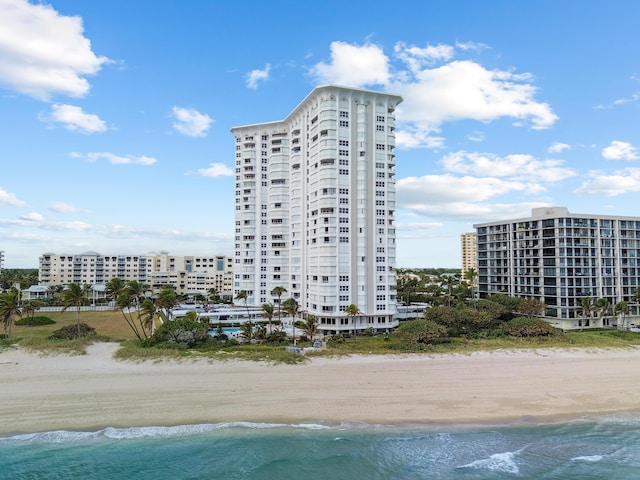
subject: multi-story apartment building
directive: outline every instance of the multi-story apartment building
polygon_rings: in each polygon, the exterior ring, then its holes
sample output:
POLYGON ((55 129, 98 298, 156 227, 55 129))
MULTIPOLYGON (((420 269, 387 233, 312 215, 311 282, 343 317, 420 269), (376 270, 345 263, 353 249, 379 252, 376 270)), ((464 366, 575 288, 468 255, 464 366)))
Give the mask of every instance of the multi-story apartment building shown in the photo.
POLYGON ((210 289, 215 289, 222 294, 231 294, 233 258, 222 256, 172 256, 165 252, 140 255, 104 255, 94 252, 86 252, 81 254, 64 254, 44 253, 39 260, 39 284, 44 286, 65 285, 76 283, 83 285, 104 285, 113 278, 119 278, 125 281, 136 281, 148 285, 155 294, 166 286, 174 287, 179 294, 208 294, 210 289))
POLYGON ((553 324, 565 329, 572 328, 611 326, 617 319, 607 316, 583 314, 582 298, 597 300, 605 297, 611 305, 624 301, 631 303, 634 291, 640 286, 640 217, 607 216, 571 213, 563 207, 533 209, 531 217, 473 225, 477 234, 479 272, 478 288, 481 299, 499 293, 536 299, 546 304, 546 316, 553 324))
POLYGON ((4 251, 0 251, 0 273, 3 269, 4 261, 4 251))
POLYGON ((475 232, 470 232, 461 234, 461 243, 462 265, 462 273, 463 275, 471 269, 477 270, 477 253, 476 236, 475 232))
POLYGON ((284 120, 236 127, 231 130, 235 137, 235 238, 234 293, 246 292, 248 305, 259 306, 266 302, 277 302, 277 297, 270 293, 276 287, 285 287, 287 296, 297 300, 301 310, 317 317, 320 329, 326 333, 364 329, 385 330, 398 324, 392 317, 396 311, 395 244, 395 108, 403 99, 384 93, 332 86, 316 87, 284 120), (362 315, 350 318, 344 312, 349 304, 356 304, 362 315))

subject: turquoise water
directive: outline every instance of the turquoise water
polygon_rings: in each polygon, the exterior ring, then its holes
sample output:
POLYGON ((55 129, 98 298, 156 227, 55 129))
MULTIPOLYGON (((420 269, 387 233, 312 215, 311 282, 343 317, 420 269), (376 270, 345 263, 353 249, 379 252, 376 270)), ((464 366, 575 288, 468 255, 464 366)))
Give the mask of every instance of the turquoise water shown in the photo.
POLYGON ((334 480, 375 479, 537 479, 613 479, 620 480, 640 478, 640 413, 583 419, 560 424, 533 426, 467 427, 340 425, 335 426, 313 425, 227 424, 118 429, 109 428, 96 432, 51 432, 0 438, 0 479, 270 479, 334 480))

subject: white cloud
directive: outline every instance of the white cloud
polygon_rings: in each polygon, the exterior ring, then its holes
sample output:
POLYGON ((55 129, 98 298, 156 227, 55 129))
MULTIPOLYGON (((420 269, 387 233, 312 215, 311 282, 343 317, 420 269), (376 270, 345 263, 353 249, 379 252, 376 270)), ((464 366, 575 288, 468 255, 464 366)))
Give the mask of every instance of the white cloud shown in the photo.
POLYGON ((331 45, 331 59, 329 63, 320 62, 309 70, 319 83, 330 83, 356 87, 376 85, 383 86, 385 90, 403 96, 404 102, 398 107, 400 122, 397 131, 398 146, 409 148, 424 146, 431 148, 441 148, 444 142, 442 138, 432 136, 433 131, 438 133, 443 123, 469 119, 484 122, 488 122, 503 118, 512 118, 516 126, 529 124, 534 129, 545 129, 553 125, 558 118, 549 105, 536 99, 538 88, 532 84, 533 76, 527 73, 517 73, 511 70, 490 70, 471 60, 452 60, 457 50, 480 50, 484 45, 458 43, 455 47, 444 45, 418 47, 399 42, 394 47, 395 60, 400 63, 400 68, 395 70, 380 46, 368 43, 362 46, 334 41, 331 45))
POLYGON ((441 228, 445 225, 440 222, 409 222, 405 223, 399 222, 397 225, 397 229, 404 231, 417 231, 432 230, 441 228))
POLYGON ((482 142, 485 140, 485 136, 484 132, 480 131, 474 131, 467 135, 467 139, 474 142, 482 142))
POLYGON ((134 164, 149 166, 155 164, 158 160, 152 157, 142 156, 137 157, 130 155, 124 156, 120 156, 107 152, 91 152, 84 155, 73 151, 70 155, 73 158, 81 158, 91 162, 95 162, 101 159, 107 160, 109 163, 117 165, 134 164))
POLYGON ((53 104, 50 116, 41 116, 41 120, 45 121, 62 123, 67 130, 83 133, 90 133, 103 132, 107 130, 106 123, 96 115, 83 112, 82 108, 76 106, 53 104))
POLYGON ((258 82, 268 80, 271 68, 271 64, 266 64, 265 69, 263 70, 255 69, 250 72, 247 76, 247 87, 251 89, 257 89, 258 85, 258 82))
POLYGON ((612 197, 627 193, 640 192, 640 168, 627 168, 610 174, 605 174, 601 172, 593 171, 588 174, 589 180, 585 182, 577 189, 573 193, 579 195, 603 195, 612 197))
POLYGON ((88 211, 84 211, 80 209, 76 206, 62 202, 53 202, 49 204, 48 209, 55 212, 62 213, 76 213, 80 212, 85 213, 91 213, 88 211))
POLYGON ((354 45, 334 40, 331 44, 331 63, 320 62, 313 67, 310 73, 322 84, 336 84, 349 87, 361 87, 369 85, 386 85, 390 80, 389 60, 380 46, 368 43, 362 46, 354 45))
POLYGON ((409 177, 398 180, 396 185, 398 205, 414 210, 413 206, 425 204, 441 205, 461 201, 469 202, 485 200, 497 195, 526 190, 526 183, 513 182, 492 178, 477 178, 469 176, 459 177, 452 175, 447 174, 443 175, 427 175, 420 177, 409 177))
POLYGON ((615 107, 619 105, 623 105, 629 103, 634 103, 640 101, 640 92, 635 92, 629 97, 623 97, 615 100, 609 104, 600 104, 595 106, 596 109, 609 109, 615 107))
POLYGON ((174 106, 172 110, 175 121, 173 124, 174 129, 184 135, 194 137, 205 137, 211 125, 214 120, 206 114, 203 114, 194 109, 185 108, 174 106))
POLYGON ((537 193, 535 188, 525 182, 508 181, 490 177, 478 178, 469 176, 459 177, 447 174, 445 175, 428 175, 420 177, 410 177, 398 180, 396 187, 397 191, 396 195, 398 208, 405 209, 417 215, 449 220, 460 220, 476 222, 486 219, 508 218, 529 215, 531 208, 547 205, 539 202, 507 203, 492 203, 488 202, 491 198, 512 193, 526 194, 531 193, 537 193))
POLYGON ((578 175, 574 170, 561 167, 565 163, 560 160, 540 160, 530 155, 524 154, 513 154, 502 157, 493 154, 459 151, 446 155, 441 161, 442 165, 449 172, 482 176, 508 177, 513 180, 528 181, 556 182, 578 175))
POLYGON ((445 146, 445 138, 440 136, 435 136, 431 135, 426 131, 415 128, 411 125, 405 124, 403 130, 396 130, 396 147, 405 149, 418 148, 443 149, 445 146))
POLYGON ((202 169, 198 169, 197 171, 199 175, 207 177, 215 177, 213 178, 224 176, 231 176, 235 173, 232 170, 223 164, 219 163, 211 163, 208 168, 202 169))
POLYGON ((572 147, 568 144, 559 142, 555 142, 547 149, 548 153, 560 153, 566 150, 570 150, 571 148, 572 147))
POLYGON ((0 204, 3 204, 15 207, 22 207, 26 206, 26 202, 18 199, 15 194, 6 191, 0 187, 0 204))
POLYGON ((36 212, 32 212, 19 217, 23 220, 25 220, 31 222, 40 222, 44 220, 43 216, 36 212))
POLYGON ((97 73, 103 64, 108 63, 109 59, 103 56, 96 56, 92 50, 90 41, 85 37, 81 18, 76 16, 63 16, 47 4, 32 4, 25 0, 0 0, 0 79, 0 83, 12 90, 46 101, 53 95, 60 94, 75 97, 82 97, 88 93, 90 86, 85 76, 97 73))
POLYGON ((534 97, 538 90, 528 82, 531 76, 516 74, 508 71, 488 70, 481 65, 471 61, 454 61, 442 66, 431 69, 425 69, 408 81, 397 81, 389 86, 389 90, 400 94, 406 101, 399 106, 403 122, 411 122, 417 125, 418 130, 429 132, 438 130, 443 123, 465 119, 470 119, 487 122, 504 117, 509 117, 519 120, 530 120, 533 129, 548 128, 558 119, 547 103, 537 102, 534 97))
POLYGON ((425 47, 408 46, 403 42, 398 42, 394 48, 396 54, 409 68, 412 73, 418 73, 423 67, 432 65, 438 61, 448 61, 454 56, 455 48, 452 46, 439 44, 435 46, 429 45, 425 47))
POLYGON ((423 206, 422 214, 437 218, 461 220, 476 223, 480 223, 508 218, 516 218, 529 217, 533 208, 549 206, 549 203, 535 202, 509 203, 469 203, 461 202, 449 204, 443 207, 423 206))
POLYGON ((627 142, 617 141, 612 141, 610 145, 602 150, 602 157, 608 160, 635 160, 640 159, 636 147, 627 142))

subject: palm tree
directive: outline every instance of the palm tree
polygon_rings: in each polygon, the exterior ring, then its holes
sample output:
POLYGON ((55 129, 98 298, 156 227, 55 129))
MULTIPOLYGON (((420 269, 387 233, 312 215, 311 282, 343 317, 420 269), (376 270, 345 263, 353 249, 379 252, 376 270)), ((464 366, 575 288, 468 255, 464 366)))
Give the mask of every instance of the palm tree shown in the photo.
POLYGON ((210 288, 208 291, 208 300, 215 304, 217 303, 221 303, 221 300, 220 295, 218 290, 214 287, 215 288, 210 288))
POLYGON ((626 323, 626 317, 629 313, 630 310, 628 302, 624 301, 619 301, 621 302, 616 303, 614 307, 614 313, 617 315, 622 315, 622 328, 624 328, 626 323))
POLYGON ((268 327, 269 333, 272 333, 272 321, 274 313, 274 307, 272 303, 264 303, 262 306, 262 316, 268 320, 268 327))
POLYGON ((70 283, 62 293, 63 299, 63 307, 62 312, 66 311, 70 307, 75 307, 77 314, 77 338, 81 337, 80 328, 80 314, 81 306, 86 305, 89 303, 87 296, 90 286, 86 285, 82 286, 77 283, 70 283))
POLYGON ((134 320, 131 312, 133 305, 133 300, 129 292, 125 290, 118 296, 115 303, 116 307, 120 310, 126 322, 129 326, 140 342, 143 340, 143 334, 141 334, 134 320))
POLYGON ((589 320, 592 316, 595 308, 594 300, 590 297, 585 297, 581 299, 579 308, 580 308, 584 322, 582 322, 581 326, 589 326, 589 320))
POLYGON ((271 291, 271 295, 273 295, 277 296, 278 300, 277 305, 278 303, 278 320, 281 324, 281 296, 287 291, 285 287, 279 286, 275 286, 271 291))
POLYGON ((292 323, 293 333, 293 344, 296 345, 296 336, 295 327, 296 317, 300 311, 298 302, 294 298, 290 298, 284 301, 282 305, 284 311, 289 315, 291 315, 293 319, 292 323))
POLYGON ((634 290, 630 298, 630 299, 636 306, 636 315, 640 314, 640 305, 639 307, 640 301, 640 286, 634 290))
POLYGON ((478 272, 473 268, 471 268, 465 272, 464 275, 465 280, 467 280, 471 286, 472 292, 473 304, 476 305, 476 280, 478 276, 478 272))
POLYGON ((152 336, 154 329, 154 319, 156 315, 157 310, 153 300, 149 299, 145 299, 140 307, 139 320, 146 337, 146 331, 149 331, 152 336))
POLYGON ((354 339, 354 343, 356 340, 357 330, 356 321, 356 317, 360 315, 362 313, 361 312, 358 307, 354 304, 351 304, 345 308, 345 313, 352 318, 353 325, 354 339))
POLYGON ((126 282, 119 278, 113 278, 107 282, 105 291, 107 299, 112 300, 114 307, 114 311, 116 308, 116 302, 119 296, 123 293, 127 286, 126 282))
POLYGON ((305 334, 313 341, 318 332, 318 325, 317 318, 313 315, 309 315, 306 320, 303 324, 302 328, 305 334))
POLYGON ((604 317, 610 313, 611 307, 609 300, 606 298, 601 298, 597 300, 597 301, 595 306, 600 318, 601 322, 601 326, 604 326, 604 317))
POLYGON ((0 320, 2 321, 4 328, 4 333, 7 338, 11 338, 11 328, 15 320, 15 317, 22 317, 22 312, 19 306, 20 302, 20 291, 13 289, 8 292, 0 294, 0 320))
POLYGON ((445 275, 441 280, 441 285, 447 287, 447 306, 451 306, 452 301, 453 297, 453 288, 459 283, 459 279, 453 275, 445 275))
POLYGON ((252 329, 251 323, 252 324, 248 306, 247 302, 248 298, 248 292, 244 290, 240 290, 236 295, 234 299, 235 300, 243 300, 245 308, 246 308, 247 312, 248 322, 252 329))
POLYGON ((171 288, 163 288, 159 293, 156 301, 156 305, 160 310, 158 313, 163 320, 163 321, 168 319, 172 308, 177 305, 177 296, 175 291, 171 288))

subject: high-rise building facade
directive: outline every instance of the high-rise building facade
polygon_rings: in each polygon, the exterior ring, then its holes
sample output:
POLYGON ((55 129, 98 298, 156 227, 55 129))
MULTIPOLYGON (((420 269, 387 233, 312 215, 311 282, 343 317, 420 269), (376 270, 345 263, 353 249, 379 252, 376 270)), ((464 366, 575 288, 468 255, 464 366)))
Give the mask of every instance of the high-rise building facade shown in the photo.
POLYGON ((245 291, 248 305, 258 306, 267 302, 277 303, 277 297, 270 292, 276 287, 284 287, 287 292, 281 299, 291 297, 297 300, 300 310, 317 318, 320 329, 326 333, 365 329, 384 330, 397 325, 393 318, 396 308, 395 158, 395 108, 402 101, 401 97, 378 92, 332 86, 316 87, 284 120, 236 127, 231 130, 235 137, 235 237, 234 294, 245 291), (352 303, 362 312, 355 318, 346 316, 345 310, 352 303))
POLYGON ((533 209, 531 217, 474 225, 477 235, 479 271, 478 288, 480 297, 484 298, 497 293, 536 299, 546 304, 546 316, 555 324, 564 328, 611 326, 612 317, 596 315, 586 321, 582 306, 582 298, 591 298, 594 302, 605 297, 611 306, 622 301, 633 303, 633 293, 640 284, 640 217, 607 216, 571 213, 563 207, 533 209))
POLYGON ((461 244, 462 266, 462 276, 468 271, 472 269, 477 271, 477 253, 476 236, 475 232, 461 233, 461 244))

